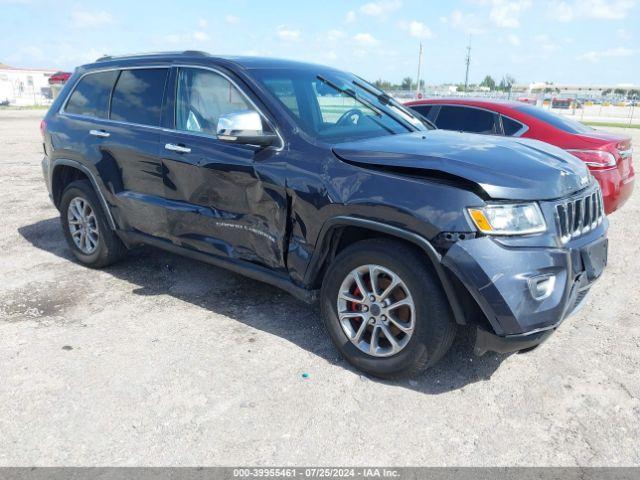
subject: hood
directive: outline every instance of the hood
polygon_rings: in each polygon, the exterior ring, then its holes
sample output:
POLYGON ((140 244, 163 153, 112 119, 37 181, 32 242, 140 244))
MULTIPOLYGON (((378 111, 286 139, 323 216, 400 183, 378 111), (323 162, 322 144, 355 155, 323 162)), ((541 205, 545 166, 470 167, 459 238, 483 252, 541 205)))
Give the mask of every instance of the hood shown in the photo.
POLYGON ((491 198, 517 200, 543 200, 564 197, 584 188, 589 184, 590 176, 586 167, 580 160, 558 148, 535 140, 470 134, 440 130, 433 130, 427 132, 393 135, 339 144, 334 145, 333 152, 344 161, 364 167, 382 167, 388 170, 397 167, 403 171, 415 169, 417 173, 442 173, 459 177, 479 185, 491 198))

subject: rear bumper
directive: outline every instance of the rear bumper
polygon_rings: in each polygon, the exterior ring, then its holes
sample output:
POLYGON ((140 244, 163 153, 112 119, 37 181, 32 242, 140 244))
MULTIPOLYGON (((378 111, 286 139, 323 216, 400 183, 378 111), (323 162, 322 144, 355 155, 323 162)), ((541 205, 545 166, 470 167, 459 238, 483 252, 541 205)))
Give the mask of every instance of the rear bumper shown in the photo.
POLYGON ((605 211, 608 215, 623 206, 630 197, 633 191, 634 185, 634 177, 633 172, 624 181, 617 167, 612 169, 599 171, 595 170, 591 170, 592 175, 594 176, 600 185, 605 206, 605 211))

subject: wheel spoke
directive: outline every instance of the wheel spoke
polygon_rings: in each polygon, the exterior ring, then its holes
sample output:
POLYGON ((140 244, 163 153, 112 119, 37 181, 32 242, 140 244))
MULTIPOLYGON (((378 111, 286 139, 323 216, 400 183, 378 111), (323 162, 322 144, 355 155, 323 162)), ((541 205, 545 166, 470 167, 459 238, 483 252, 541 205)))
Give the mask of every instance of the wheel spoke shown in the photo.
POLYGON ((363 318, 364 318, 364 316, 362 312, 354 312, 348 311, 350 312, 343 312, 339 313, 339 318, 342 319, 363 318))
POLYGON ((360 304, 366 303, 365 302, 364 296, 363 298, 358 298, 346 292, 342 292, 339 297, 349 302, 360 304))
POLYGON ((363 296, 363 299, 367 297, 369 292, 365 286, 361 276, 359 272, 355 271, 351 274, 354 279, 358 288, 363 296))
POLYGON ((397 319, 392 315, 388 315, 388 319, 399 329, 404 333, 408 333, 413 331, 413 328, 411 327, 411 323, 407 324, 402 322, 397 319))
POLYGON ((387 325, 383 325, 379 327, 383 334, 387 339, 390 343, 392 347, 392 352, 396 352, 400 349, 399 344, 387 325))
POLYGON ((379 270, 376 269, 376 266, 372 265, 368 265, 370 266, 368 267, 370 280, 372 293, 376 296, 378 295, 377 283, 379 270))
POLYGON ((394 310, 401 307, 406 306, 412 308, 414 307, 412 300, 409 298, 405 298, 393 303, 386 307, 388 311, 394 310))
POLYGON ((365 332, 368 324, 367 320, 364 317, 358 330, 353 338, 353 342, 357 344, 360 343, 365 332))
POLYGON ((378 335, 378 331, 380 327, 378 325, 374 325, 373 330, 371 335, 371 339, 369 347, 369 353, 373 355, 375 355, 376 352, 378 348, 379 342, 378 335))
POLYGON ((400 283, 397 278, 394 277, 392 281, 386 289, 380 295, 380 300, 384 300, 397 288, 400 283))

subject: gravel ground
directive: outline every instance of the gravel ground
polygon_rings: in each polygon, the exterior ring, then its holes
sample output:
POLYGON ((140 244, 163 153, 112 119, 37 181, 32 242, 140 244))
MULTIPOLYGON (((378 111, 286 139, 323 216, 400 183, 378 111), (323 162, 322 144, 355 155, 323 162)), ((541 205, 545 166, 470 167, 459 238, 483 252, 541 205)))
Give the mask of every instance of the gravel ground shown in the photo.
MULTIPOLYGON (((461 338, 435 369, 412 381, 382 382, 362 376, 340 359, 321 327, 317 311, 274 288, 213 267, 149 248, 133 252, 122 263, 101 271, 89 270, 72 261, 61 234, 56 210, 49 202, 40 169, 41 150, 38 126, 41 111, 0 111, 0 465, 373 465, 640 465, 640 308, 639 281, 640 195, 636 194, 622 210, 611 217, 610 264, 603 278, 594 288, 583 311, 567 320, 543 347, 524 355, 473 357, 469 342, 461 338)), ((636 145, 640 145, 640 131, 632 130, 636 145)))

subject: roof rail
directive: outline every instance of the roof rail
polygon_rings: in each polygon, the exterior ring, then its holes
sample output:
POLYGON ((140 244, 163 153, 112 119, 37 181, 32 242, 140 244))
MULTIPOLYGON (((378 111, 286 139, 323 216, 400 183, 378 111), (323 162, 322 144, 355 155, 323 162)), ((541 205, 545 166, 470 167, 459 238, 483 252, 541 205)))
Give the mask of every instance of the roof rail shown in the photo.
POLYGON ((210 56, 207 52, 196 50, 186 50, 179 52, 172 51, 164 52, 143 52, 130 54, 114 55, 104 55, 98 58, 95 62, 99 62, 122 58, 139 57, 146 56, 179 54, 180 55, 205 56, 210 56))

